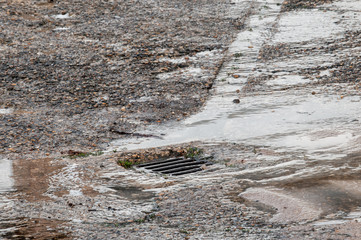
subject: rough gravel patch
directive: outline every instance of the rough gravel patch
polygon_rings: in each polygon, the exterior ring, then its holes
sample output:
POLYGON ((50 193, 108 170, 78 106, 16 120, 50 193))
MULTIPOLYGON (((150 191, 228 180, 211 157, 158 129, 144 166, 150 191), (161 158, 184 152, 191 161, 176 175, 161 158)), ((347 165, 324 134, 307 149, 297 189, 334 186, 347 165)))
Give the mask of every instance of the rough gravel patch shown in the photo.
POLYGON ((300 0, 287 0, 283 2, 281 11, 285 12, 286 11, 291 11, 299 9, 311 9, 324 4, 333 2, 333 0, 314 0, 310 1, 300 0))
POLYGON ((1 153, 32 154, 39 152, 52 154, 55 149, 77 148, 89 150, 106 146, 108 141, 122 137, 109 130, 114 128, 118 130, 135 131, 137 127, 181 118, 197 111, 204 103, 212 86, 214 77, 223 61, 224 52, 236 34, 243 26, 248 9, 236 9, 230 1, 136 1, 127 0, 111 1, 96 0, 86 4, 82 1, 2 1, 0 15, 0 108, 13 108, 14 114, 0 115, 0 138, 1 153), (177 70, 179 74, 160 76, 177 70))

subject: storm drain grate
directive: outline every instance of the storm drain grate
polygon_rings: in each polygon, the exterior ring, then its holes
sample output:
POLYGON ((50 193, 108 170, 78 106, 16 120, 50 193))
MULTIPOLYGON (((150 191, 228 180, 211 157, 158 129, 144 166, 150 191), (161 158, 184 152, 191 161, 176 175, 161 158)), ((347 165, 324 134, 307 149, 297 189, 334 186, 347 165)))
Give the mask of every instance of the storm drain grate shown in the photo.
POLYGON ((213 164, 206 160, 211 159, 210 155, 209 157, 204 157, 196 159, 194 158, 185 158, 183 157, 167 159, 167 160, 148 163, 145 164, 141 164, 137 166, 140 169, 144 169, 152 171, 157 173, 175 175, 175 176, 180 175, 182 175, 192 173, 204 170, 204 166, 208 166, 213 164))

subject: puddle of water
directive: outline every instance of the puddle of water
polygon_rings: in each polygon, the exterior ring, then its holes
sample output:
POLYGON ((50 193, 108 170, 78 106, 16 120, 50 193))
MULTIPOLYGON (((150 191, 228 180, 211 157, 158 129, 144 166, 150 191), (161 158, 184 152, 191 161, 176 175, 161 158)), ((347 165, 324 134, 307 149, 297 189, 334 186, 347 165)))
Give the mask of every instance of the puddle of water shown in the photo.
POLYGON ((13 181, 12 176, 13 172, 12 167, 12 163, 10 160, 6 159, 0 159, 0 193, 13 190, 13 181))
MULTIPOLYGON (((287 222, 308 221, 312 221, 324 216, 330 217, 330 214, 340 212, 345 213, 346 218, 355 218, 359 215, 352 211, 357 210, 361 204, 361 192, 352 190, 356 186, 358 189, 361 184, 361 180, 329 180, 310 179, 290 184, 286 184, 281 188, 250 188, 243 192, 239 196, 248 200, 256 204, 259 202, 277 209, 277 213, 269 221, 283 223, 287 222)), ((335 223, 328 221, 322 221, 316 224, 324 225, 345 223, 345 221, 342 216, 335 216, 337 219, 335 223)))
POLYGON ((355 137, 350 133, 346 133, 340 134, 334 133, 333 129, 330 129, 329 133, 333 133, 336 135, 335 136, 323 137, 321 136, 317 137, 313 137, 309 135, 303 136, 287 136, 284 140, 286 145, 290 148, 299 148, 311 150, 308 152, 312 152, 312 150, 321 150, 326 149, 330 150, 333 148, 343 148, 348 146, 353 139, 354 141, 355 137))
POLYGON ((295 222, 305 221, 310 220, 315 220, 319 217, 322 212, 319 208, 306 201, 290 196, 290 195, 279 190, 271 190, 260 188, 251 188, 240 194, 239 196, 248 200, 260 202, 266 205, 271 206, 276 209, 277 213, 270 219, 270 222, 286 223, 295 222))
POLYGON ((323 210, 323 214, 325 215, 340 211, 348 213, 358 208, 361 204, 361 191, 352 191, 352 187, 349 187, 353 185, 360 186, 361 182, 360 180, 319 180, 311 179, 286 185, 284 189, 292 195, 302 199, 306 199, 314 205, 319 207, 323 210))
POLYGON ((155 197, 155 193, 151 191, 144 191, 144 189, 138 187, 132 186, 112 186, 110 188, 116 191, 116 194, 127 199, 131 201, 140 201, 149 200, 155 197))
POLYGON ((361 131, 358 123, 361 113, 359 97, 351 97, 347 99, 339 100, 338 96, 316 97, 312 96, 302 100, 296 95, 273 94, 269 95, 246 97, 240 99, 240 104, 232 104, 232 97, 216 97, 210 100, 202 112, 187 119, 182 127, 164 131, 170 132, 161 139, 133 139, 126 145, 127 149, 147 148, 196 141, 220 141, 241 142, 290 149, 299 149, 310 151, 321 150, 349 145, 354 139, 353 132, 361 131), (331 133, 338 129, 340 133, 328 137, 318 136, 308 136, 315 133, 315 128, 331 133), (356 122, 350 122, 351 118, 356 122))

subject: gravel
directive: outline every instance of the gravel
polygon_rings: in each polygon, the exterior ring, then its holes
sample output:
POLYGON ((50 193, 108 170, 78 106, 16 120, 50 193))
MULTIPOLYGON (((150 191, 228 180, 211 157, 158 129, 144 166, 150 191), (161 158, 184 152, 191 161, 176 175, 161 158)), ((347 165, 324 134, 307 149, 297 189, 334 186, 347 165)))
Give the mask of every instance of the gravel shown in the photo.
MULTIPOLYGON (((0 155, 14 160, 14 176, 19 190, 0 196, 1 238, 10 239, 234 239, 358 239, 360 224, 355 220, 339 225, 315 225, 311 222, 282 224, 269 221, 278 210, 262 204, 251 203, 238 195, 252 184, 234 177, 230 174, 245 169, 272 166, 277 161, 261 161, 268 156, 276 156, 278 163, 302 156, 271 151, 264 146, 251 146, 233 143, 216 144, 192 143, 163 149, 101 154, 111 140, 134 136, 142 137, 142 131, 146 126, 179 120, 199 111, 209 96, 216 75, 225 60, 227 47, 246 24, 253 7, 241 8, 230 1, 205 0, 201 1, 158 0, 132 1, 39 1, 0 1, 0 109, 9 109, 0 112, 0 155), (117 165, 118 160, 143 161, 155 158, 183 155, 189 146, 203 148, 206 154, 213 154, 215 164, 195 177, 174 178, 124 169, 117 165)), ((336 63, 327 67, 315 65, 294 70, 312 80, 307 86, 327 87, 331 85, 338 94, 357 94, 360 78, 360 57, 354 52, 344 52, 360 46, 360 31, 346 31, 343 38, 320 40, 314 44, 305 43, 265 43, 259 53, 260 70, 270 62, 317 56, 320 52, 340 56, 336 63), (355 91, 338 88, 338 83, 348 83, 355 91), (330 73, 321 75, 325 69, 330 73)), ((269 72, 250 77, 242 93, 258 94, 269 90, 265 82, 276 77, 278 68, 269 72)), ((307 1, 292 0, 283 2, 281 15, 303 8, 314 8, 329 1, 307 1)), ((265 178, 260 175, 253 179, 265 178)))
POLYGON ((180 1, 92 1, 86 4, 82 1, 23 1, 0 2, 0 108, 15 110, 13 114, 0 114, 0 150, 2 154, 14 153, 19 155, 39 153, 54 154, 55 149, 77 148, 90 150, 104 147, 110 140, 122 137, 108 130, 113 129, 132 132, 140 126, 179 119, 197 111, 204 103, 212 86, 215 75, 222 64, 224 52, 238 31, 242 28, 249 9, 238 9, 229 1, 216 1, 212 0, 196 2, 180 1), (202 70, 201 75, 188 73, 189 69, 202 70), (179 71, 178 75, 161 76, 175 70, 179 71), (210 53, 207 57, 200 53, 210 53))

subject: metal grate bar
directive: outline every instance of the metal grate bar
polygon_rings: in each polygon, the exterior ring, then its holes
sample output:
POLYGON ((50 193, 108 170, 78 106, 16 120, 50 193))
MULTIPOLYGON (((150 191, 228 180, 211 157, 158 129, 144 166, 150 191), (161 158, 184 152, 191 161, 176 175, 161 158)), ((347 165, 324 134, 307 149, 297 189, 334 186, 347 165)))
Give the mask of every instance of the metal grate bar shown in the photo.
POLYGON ((197 165, 201 165, 206 163, 206 161, 199 161, 195 162, 189 162, 185 163, 177 164, 170 165, 165 167, 155 168, 151 169, 154 171, 162 171, 172 169, 174 169, 179 167, 183 167, 197 165))
POLYGON ((163 163, 167 163, 176 161, 184 159, 184 157, 179 157, 181 158, 172 158, 167 160, 155 162, 147 163, 143 164, 139 164, 138 167, 143 167, 155 165, 163 163))
POLYGON ((179 157, 180 158, 172 158, 170 159, 157 162, 154 162, 143 164, 138 165, 137 168, 141 168, 164 174, 169 174, 177 176, 180 175, 196 172, 204 170, 200 167, 203 165, 211 165, 213 164, 209 162, 206 160, 212 157, 204 157, 199 159, 179 157))
POLYGON ((191 173, 198 172, 198 171, 202 171, 202 169, 200 168, 196 168, 198 169, 194 169, 182 171, 176 173, 172 173, 172 175, 177 176, 191 173))
POLYGON ((161 167, 171 166, 183 163, 190 163, 195 161, 191 159, 187 159, 185 160, 177 161, 169 163, 165 163, 157 165, 147 166, 144 168, 149 169, 153 169, 161 167))
POLYGON ((169 170, 163 171, 160 172, 163 174, 171 174, 184 171, 187 170, 195 169, 199 169, 203 170, 199 167, 201 166, 190 166, 186 167, 181 167, 169 170))

